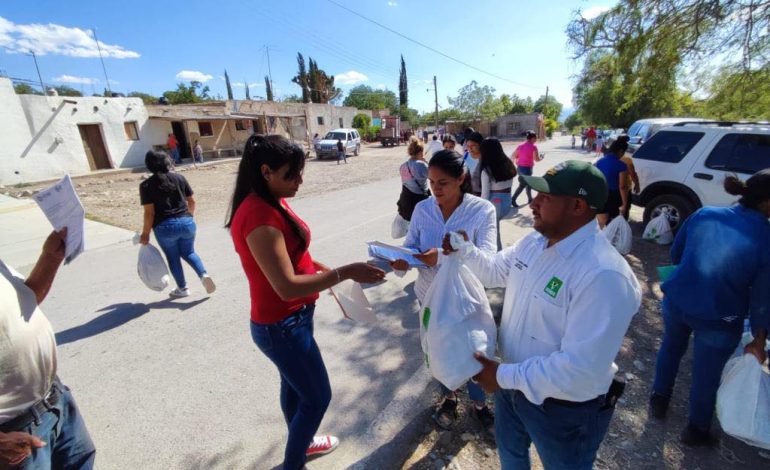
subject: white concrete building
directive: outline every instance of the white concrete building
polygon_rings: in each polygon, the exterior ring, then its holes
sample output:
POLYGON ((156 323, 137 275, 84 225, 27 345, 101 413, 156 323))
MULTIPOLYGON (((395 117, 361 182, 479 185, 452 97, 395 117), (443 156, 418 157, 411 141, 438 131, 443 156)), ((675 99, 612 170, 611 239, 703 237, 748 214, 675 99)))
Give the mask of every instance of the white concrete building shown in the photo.
POLYGON ((10 79, 0 77, 0 174, 0 185, 7 185, 58 178, 67 173, 74 175, 84 174, 95 170, 143 166, 145 153, 155 144, 165 143, 166 138, 165 127, 150 125, 145 107, 140 98, 68 97, 57 96, 17 95, 10 79))

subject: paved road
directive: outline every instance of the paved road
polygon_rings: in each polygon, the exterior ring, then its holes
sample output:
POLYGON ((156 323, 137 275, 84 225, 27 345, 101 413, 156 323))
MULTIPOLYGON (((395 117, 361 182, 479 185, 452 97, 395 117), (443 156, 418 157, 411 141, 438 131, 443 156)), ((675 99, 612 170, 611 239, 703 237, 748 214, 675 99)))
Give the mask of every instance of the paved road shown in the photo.
MULTIPOLYGON (((217 222, 199 227, 197 250, 219 286, 215 294, 206 298, 201 287, 192 282, 193 297, 171 301, 163 294, 150 291, 139 282, 135 268, 137 249, 122 232, 115 235, 115 243, 97 245, 61 271, 43 307, 58 333, 60 377, 73 389, 98 449, 97 465, 102 469, 237 468, 271 468, 281 461, 285 430, 278 404, 278 376, 272 365, 258 351, 248 332, 248 287, 227 232, 217 222)), ((375 325, 360 325, 344 320, 329 294, 322 294, 317 306, 316 335, 328 367, 334 395, 321 431, 336 433, 342 441, 339 451, 310 463, 312 469, 363 468, 389 468, 406 457, 404 447, 424 425, 431 398, 430 376, 422 369, 416 302, 412 293, 414 272, 401 279, 389 274, 387 282, 365 290, 381 321, 375 325)), ((313 228, 312 254, 321 262, 334 266, 367 258, 364 242, 373 239, 389 240, 390 225, 400 184, 395 178, 296 201, 294 208, 313 228)), ((570 150, 567 136, 541 145, 547 159, 536 168, 536 175, 566 158, 589 158, 570 150)), ((522 209, 503 222, 503 243, 510 244, 529 230, 529 209, 522 209)), ((16 245, 5 235, 0 240, 0 257, 6 258, 16 245)), ((26 257, 15 253, 27 272, 37 250, 31 248, 26 257)), ((20 211, 15 226, 24 226, 20 211)), ((47 234, 45 225, 34 230, 47 234)))

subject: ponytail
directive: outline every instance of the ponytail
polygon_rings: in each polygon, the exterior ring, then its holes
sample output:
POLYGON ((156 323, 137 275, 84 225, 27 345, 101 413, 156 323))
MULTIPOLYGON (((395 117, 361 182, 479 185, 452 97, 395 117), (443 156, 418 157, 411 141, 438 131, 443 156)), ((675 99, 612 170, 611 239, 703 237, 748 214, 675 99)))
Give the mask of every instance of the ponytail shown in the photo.
POLYGON ((725 178, 723 185, 726 192, 732 195, 741 196, 738 202, 745 207, 752 209, 757 209, 760 204, 770 200, 770 169, 764 169, 754 174, 746 181, 741 181, 736 175, 730 175, 725 178))

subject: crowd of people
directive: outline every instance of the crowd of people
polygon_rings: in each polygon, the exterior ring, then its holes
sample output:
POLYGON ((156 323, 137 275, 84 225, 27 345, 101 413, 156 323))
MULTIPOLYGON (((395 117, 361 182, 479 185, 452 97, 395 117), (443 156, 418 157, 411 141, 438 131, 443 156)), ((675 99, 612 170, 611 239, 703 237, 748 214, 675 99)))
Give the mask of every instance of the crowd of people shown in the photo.
MULTIPOLYGON (((402 187, 397 203, 398 214, 410 223, 403 245, 420 261, 414 291, 421 305, 445 256, 460 256, 485 287, 506 289, 498 332, 498 357, 476 356, 482 370, 466 383, 472 413, 485 429, 495 433, 502 469, 530 468, 529 447, 534 444, 546 469, 591 468, 623 390, 614 361, 630 323, 641 304, 641 288, 631 268, 600 231, 611 218, 627 214, 629 193, 639 190, 632 163, 624 161, 628 140, 618 138, 595 164, 574 159, 558 164, 540 176, 532 176, 533 165, 542 159, 533 133, 508 157, 499 141, 467 128, 460 144, 449 133, 425 150, 425 142, 413 137, 407 147, 408 158, 399 168, 402 187), (533 231, 507 248, 500 241, 500 223, 524 190, 532 211, 533 231), (471 248, 455 252, 448 233, 461 233, 471 248), (520 185, 512 194, 515 177, 520 185)), ((340 444, 336 436, 317 433, 333 396, 322 354, 314 338, 314 317, 319 293, 346 280, 370 284, 384 280, 387 272, 364 261, 331 268, 317 261, 310 253, 311 229, 288 204, 302 186, 305 155, 301 148, 279 135, 251 135, 244 146, 226 224, 248 285, 251 338, 259 350, 276 367, 280 377, 279 405, 287 428, 282 469, 304 469, 308 457, 330 453, 340 444)), ((691 216, 678 231, 671 253, 677 271, 663 284, 665 329, 650 399, 651 416, 664 419, 689 335, 696 334, 689 422, 682 434, 684 444, 699 445, 711 443, 710 429, 720 371, 740 340, 744 318, 749 317, 755 338, 744 350, 765 361, 764 345, 770 323, 770 273, 770 170, 763 170, 744 183, 733 177, 724 182, 727 191, 742 198, 730 208, 703 208, 691 216)), ((26 280, 0 262, 0 326, 0 464, 13 468, 94 468, 95 449, 69 390, 57 377, 54 332, 39 307, 49 290, 63 258, 65 233, 52 233, 45 242, 39 260, 26 280)), ((152 230, 166 257, 176 285, 171 297, 189 296, 181 259, 191 265, 208 294, 217 289, 193 247, 196 234, 194 192, 184 177, 172 171, 172 158, 164 152, 150 151, 145 162, 152 176, 139 185, 144 218, 140 242, 147 244, 152 230)), ((439 427, 451 428, 458 415, 458 393, 444 387, 433 417, 439 427)), ((406 260, 390 264, 397 273, 410 269, 406 260)))

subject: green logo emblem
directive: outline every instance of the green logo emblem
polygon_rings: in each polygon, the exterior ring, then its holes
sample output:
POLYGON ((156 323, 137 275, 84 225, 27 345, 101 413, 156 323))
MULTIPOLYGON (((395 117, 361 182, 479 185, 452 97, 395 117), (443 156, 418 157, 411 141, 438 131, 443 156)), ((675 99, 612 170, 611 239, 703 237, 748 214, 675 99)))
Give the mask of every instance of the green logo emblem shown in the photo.
POLYGON ((423 326, 426 330, 428 329, 429 321, 431 314, 430 308, 426 307, 424 310, 423 316, 422 320, 423 326))
POLYGON ((557 296, 559 291, 563 285, 563 281, 558 278, 554 276, 550 280, 545 287, 544 292, 553 298, 557 296))

